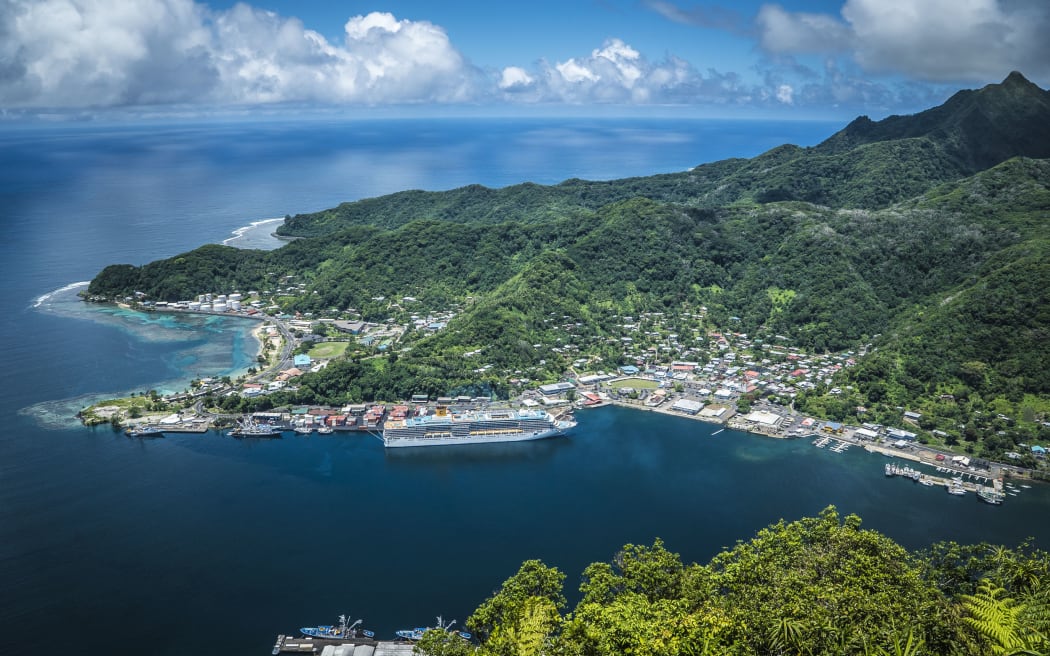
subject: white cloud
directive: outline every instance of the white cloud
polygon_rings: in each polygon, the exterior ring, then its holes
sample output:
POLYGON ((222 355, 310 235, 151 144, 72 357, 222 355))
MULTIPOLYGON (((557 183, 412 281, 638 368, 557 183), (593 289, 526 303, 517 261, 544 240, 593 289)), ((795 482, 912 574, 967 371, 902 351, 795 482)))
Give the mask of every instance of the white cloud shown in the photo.
POLYGON ((787 84, 782 84, 777 87, 776 94, 776 99, 781 103, 790 105, 793 104, 793 99, 794 91, 793 87, 787 84))
POLYGON ((839 15, 788 12, 776 4, 763 5, 756 18, 760 45, 773 54, 832 53, 847 50, 861 67, 870 73, 895 73, 930 81, 980 80, 999 79, 1015 68, 1037 78, 1050 73, 1050 6, 1043 0, 846 0, 839 15))
POLYGON ((428 22, 399 20, 389 13, 373 13, 348 19, 344 44, 334 44, 296 20, 240 4, 227 11, 214 12, 190 0, 136 0, 132 2, 110 2, 106 0, 0 0, 0 107, 27 107, 112 106, 163 103, 259 103, 289 101, 317 101, 377 104, 396 102, 440 102, 473 99, 479 92, 476 85, 479 74, 452 45, 443 29, 428 22))
POLYGON ((500 89, 505 91, 525 89, 533 85, 535 81, 533 77, 521 67, 511 66, 503 69, 498 85, 500 89))

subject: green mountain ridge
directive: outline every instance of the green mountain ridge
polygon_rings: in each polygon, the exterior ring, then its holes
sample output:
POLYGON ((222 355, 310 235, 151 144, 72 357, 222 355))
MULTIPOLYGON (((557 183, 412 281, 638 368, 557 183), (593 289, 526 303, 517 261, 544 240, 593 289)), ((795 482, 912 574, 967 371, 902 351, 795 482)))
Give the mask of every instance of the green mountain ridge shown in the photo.
POLYGON ((276 232, 286 236, 318 236, 363 223, 391 228, 422 218, 467 222, 542 221, 572 212, 587 211, 636 196, 693 207, 712 208, 741 203, 799 200, 834 207, 882 208, 918 195, 935 185, 977 173, 1013 157, 1050 158, 1050 91, 1042 90, 1015 71, 1002 82, 976 90, 960 91, 942 105, 911 116, 892 116, 877 122, 862 116, 817 146, 806 148, 789 145, 780 146, 751 159, 730 159, 702 165, 685 172, 601 182, 573 179, 551 187, 527 183, 495 190, 476 184, 444 192, 409 191, 348 203, 321 212, 291 216, 276 232))

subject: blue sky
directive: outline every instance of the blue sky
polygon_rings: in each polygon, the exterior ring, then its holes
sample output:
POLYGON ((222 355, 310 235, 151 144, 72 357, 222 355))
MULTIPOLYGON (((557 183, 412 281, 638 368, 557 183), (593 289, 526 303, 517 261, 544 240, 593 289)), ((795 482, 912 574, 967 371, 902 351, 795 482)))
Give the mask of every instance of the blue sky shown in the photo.
POLYGON ((19 116, 36 113, 298 111, 532 114, 570 112, 821 118, 910 112, 941 102, 953 91, 999 81, 1016 69, 1045 88, 1050 82, 1050 3, 1045 0, 806 0, 719 2, 696 0, 532 0, 528 2, 319 1, 259 0, 245 3, 217 0, 0 0, 0 114, 19 116))

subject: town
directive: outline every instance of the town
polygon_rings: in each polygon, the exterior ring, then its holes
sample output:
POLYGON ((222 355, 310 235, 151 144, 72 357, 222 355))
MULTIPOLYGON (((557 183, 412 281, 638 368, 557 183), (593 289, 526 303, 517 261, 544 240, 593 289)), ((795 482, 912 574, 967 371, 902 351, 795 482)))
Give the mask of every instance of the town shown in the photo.
MULTIPOLYGON (((869 347, 838 353, 805 353, 782 334, 763 339, 713 325, 703 305, 676 313, 641 312, 636 315, 609 314, 600 336, 568 317, 550 316, 544 320, 556 336, 553 343, 531 345, 544 356, 534 368, 493 372, 483 345, 462 355, 476 364, 475 373, 503 375, 515 393, 500 401, 488 396, 434 396, 419 393, 408 399, 384 399, 327 407, 306 405, 256 412, 248 419, 301 433, 345 431, 379 431, 385 422, 433 412, 435 407, 474 410, 495 405, 549 409, 552 413, 614 405, 671 414, 776 438, 833 437, 845 444, 865 444, 875 448, 890 446, 898 454, 935 464, 954 455, 966 459, 966 473, 982 472, 989 476, 1020 475, 1022 468, 927 446, 929 434, 921 429, 922 412, 898 407, 892 422, 860 421, 855 425, 796 412, 793 404, 800 393, 819 389, 831 396, 850 397, 852 387, 835 387, 835 373, 854 365, 869 347), (562 373, 551 383, 552 371, 562 373)), ((462 307, 435 308, 409 295, 395 300, 376 296, 369 317, 353 308, 316 314, 282 312, 282 301, 306 292, 306 285, 287 275, 273 290, 200 294, 194 300, 166 303, 141 298, 124 298, 126 304, 139 310, 206 313, 260 320, 254 333, 259 342, 258 365, 235 380, 206 378, 193 381, 187 390, 164 396, 149 394, 149 405, 123 408, 120 403, 96 405, 80 414, 85 423, 111 422, 115 425, 150 426, 157 432, 200 431, 229 425, 240 417, 204 407, 204 399, 219 397, 257 398, 284 391, 296 392, 299 378, 349 354, 368 359, 411 350, 411 339, 444 331, 462 307), (376 306, 384 308, 377 319, 376 306)), ((1043 462, 1046 450, 1034 444, 1030 456, 1043 462)), ((855 405, 851 415, 863 418, 868 409, 855 405)), ((1007 457, 1016 461, 1030 454, 1010 453, 1007 457)))

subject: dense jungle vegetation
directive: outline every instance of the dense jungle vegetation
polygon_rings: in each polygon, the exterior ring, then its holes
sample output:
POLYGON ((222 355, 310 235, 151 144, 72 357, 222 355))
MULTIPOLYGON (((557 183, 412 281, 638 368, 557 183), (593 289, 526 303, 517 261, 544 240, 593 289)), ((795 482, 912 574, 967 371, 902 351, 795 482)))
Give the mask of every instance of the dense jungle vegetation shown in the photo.
POLYGON ((611 561, 592 563, 581 575, 576 606, 569 608, 564 591, 565 574, 538 561, 528 561, 479 606, 467 622, 481 646, 464 641, 456 634, 431 629, 416 647, 417 653, 433 656, 522 656, 539 654, 585 656, 679 656, 795 655, 948 656, 1007 654, 1047 654, 1050 645, 1050 554, 1022 545, 1015 550, 984 544, 939 543, 922 552, 910 552, 876 531, 861 528, 859 516, 842 517, 830 506, 817 517, 774 524, 717 555, 707 564, 685 564, 658 539, 651 545, 626 545, 611 561))

